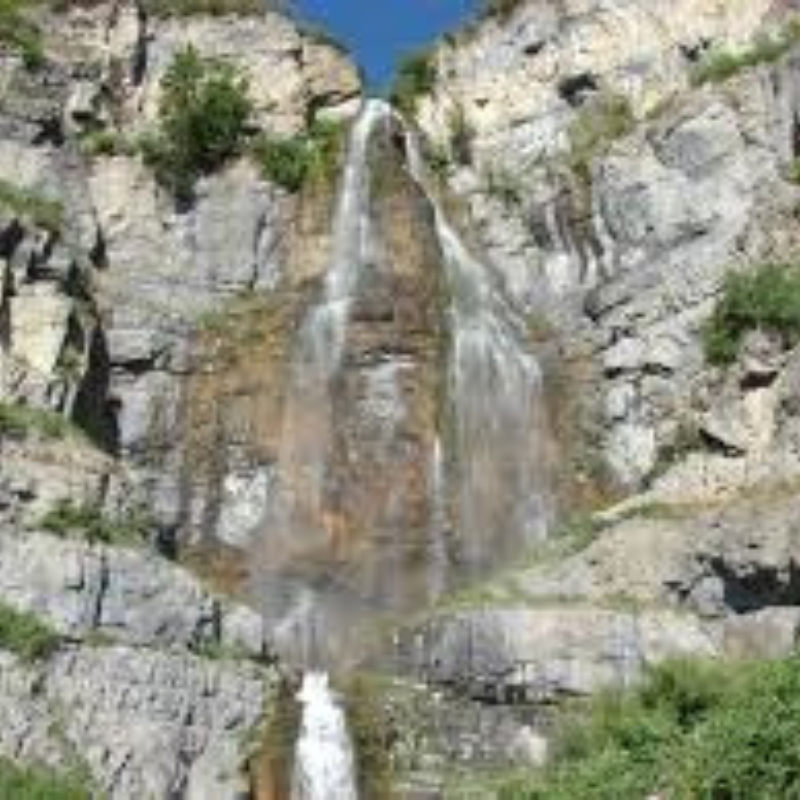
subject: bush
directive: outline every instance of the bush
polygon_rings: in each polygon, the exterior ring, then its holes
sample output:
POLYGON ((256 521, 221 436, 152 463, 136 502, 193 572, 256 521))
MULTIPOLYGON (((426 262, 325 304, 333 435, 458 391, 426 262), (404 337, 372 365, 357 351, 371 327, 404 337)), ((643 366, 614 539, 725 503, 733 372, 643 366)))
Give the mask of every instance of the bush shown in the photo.
POLYGON ((117 517, 109 517, 97 504, 76 504, 69 500, 62 500, 40 520, 41 528, 60 536, 78 536, 90 542, 123 545, 143 542, 149 531, 149 520, 141 513, 131 513, 117 517))
POLYGON ((330 178, 335 171, 342 146, 343 128, 339 123, 315 121, 305 133, 286 139, 280 139, 264 134, 255 141, 253 148, 253 154, 260 166, 264 178, 281 186, 291 192, 298 192, 308 181, 324 178, 330 178))
POLYGON ((512 800, 636 800, 653 795, 680 798, 728 798, 732 800, 765 800, 798 796, 800 781, 800 658, 796 656, 779 662, 726 665, 681 660, 656 667, 640 689, 629 693, 609 692, 592 699, 582 722, 577 714, 569 719, 556 737, 555 762, 540 778, 510 785, 500 796, 512 800))
POLYGON ((0 207, 5 208, 14 214, 27 220, 34 225, 55 233, 63 227, 64 209, 60 202, 46 198, 29 189, 18 186, 4 179, 0 179, 0 207))
POLYGON ((485 0, 480 12, 480 16, 488 18, 496 18, 502 20, 507 19, 519 7, 523 4, 523 0, 485 0))
POLYGON ((54 652, 60 644, 62 638, 32 614, 17 610, 7 605, 0 603, 0 648, 13 652, 25 661, 30 662, 46 658, 54 652))
POLYGON ((159 110, 159 128, 156 134, 143 143, 145 160, 153 167, 160 182, 180 199, 190 199, 196 182, 204 174, 210 173, 241 150, 252 108, 248 93, 248 83, 233 67, 219 60, 202 57, 189 45, 177 54, 161 81, 162 95, 159 110))
POLYGON ((604 152, 616 141, 632 131, 635 124, 634 113, 627 98, 617 94, 605 94, 594 99, 583 108, 569 128, 570 151, 568 158, 570 168, 582 179, 589 180, 592 161, 604 152))
POLYGON ((21 438, 34 433, 48 439, 63 439, 69 436, 79 435, 80 432, 73 423, 56 412, 40 409, 17 403, 6 403, 0 402, 0 436, 6 435, 21 438))
POLYGON ((421 96, 432 91, 435 85, 437 75, 432 52, 428 50, 422 50, 411 54, 404 58, 398 67, 394 83, 391 90, 391 101, 401 112, 409 116, 415 113, 418 100, 421 96))
POLYGON ((82 152, 89 157, 99 156, 132 155, 136 154, 136 144, 124 135, 114 130, 101 129, 87 132, 81 136, 79 143, 82 152))
POLYGON ((44 61, 44 53, 41 33, 37 25, 27 17, 26 12, 31 4, 28 0, 0 0, 0 43, 5 45, 20 53, 24 63, 30 70, 41 66, 44 61))
POLYGON ((707 358, 711 364, 726 365, 736 360, 743 339, 748 332, 760 329, 779 335, 785 346, 793 346, 800 341, 800 270, 792 265, 768 264, 749 271, 729 275, 724 282, 721 296, 713 313, 703 330, 704 345, 707 358))
POLYGON ((4 800, 91 800, 92 792, 79 775, 63 774, 45 765, 21 766, 6 758, 0 757, 0 797, 4 800))
POLYGON ((793 19, 776 35, 759 37, 750 46, 737 51, 719 50, 710 53, 695 70, 692 76, 692 83, 697 86, 709 83, 722 83, 743 71, 757 66, 776 62, 792 49, 800 40, 800 19, 793 19))

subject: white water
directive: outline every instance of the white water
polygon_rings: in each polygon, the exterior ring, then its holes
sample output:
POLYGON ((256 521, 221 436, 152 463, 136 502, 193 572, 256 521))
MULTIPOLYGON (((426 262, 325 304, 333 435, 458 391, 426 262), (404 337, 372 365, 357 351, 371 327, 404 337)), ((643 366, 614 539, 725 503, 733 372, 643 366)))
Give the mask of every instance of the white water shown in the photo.
POLYGON ((426 186, 420 150, 411 130, 406 137, 410 173, 432 204, 437 235, 444 258, 451 298, 450 318, 453 347, 449 362, 449 400, 454 418, 448 461, 453 470, 457 532, 461 559, 467 567, 481 568, 487 561, 545 537, 550 515, 547 499, 544 442, 542 379, 539 364, 523 345, 526 333, 523 321, 516 315, 498 289, 489 268, 473 257, 426 186))
MULTIPOLYGON (((265 516, 262 559, 269 568, 279 569, 281 564, 312 556, 327 546, 330 536, 323 524, 328 463, 334 435, 331 383, 338 371, 343 353, 351 308, 362 271, 370 255, 370 202, 368 152, 371 135, 376 126, 391 110, 383 101, 371 100, 366 102, 351 131, 346 162, 339 190, 332 230, 331 257, 318 302, 310 308, 298 331, 295 353, 291 364, 276 468, 277 486, 265 516)), ((310 619, 308 598, 302 598, 303 613, 299 614, 297 600, 289 595, 286 623, 282 628, 290 638, 295 638, 302 628, 301 619, 310 619)), ((315 660, 315 654, 306 652, 306 643, 298 642, 300 659, 305 663, 315 660)), ((273 611, 286 605, 285 598, 268 597, 267 603, 273 611)))
POLYGON ((319 671, 305 674, 302 687, 297 697, 302 705, 302 714, 300 735, 297 743, 292 788, 292 800, 357 800, 354 753, 343 711, 330 687, 328 675, 319 671))

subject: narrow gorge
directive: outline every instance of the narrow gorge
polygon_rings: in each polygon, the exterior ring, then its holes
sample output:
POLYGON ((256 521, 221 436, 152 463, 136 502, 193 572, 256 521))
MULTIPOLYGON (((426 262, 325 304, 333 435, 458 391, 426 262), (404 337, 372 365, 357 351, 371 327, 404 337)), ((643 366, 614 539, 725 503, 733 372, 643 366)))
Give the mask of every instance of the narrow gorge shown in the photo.
POLYGON ((295 15, 245 0, 105 0, 56 4, 13 0, 0 14, 0 798, 186 798, 192 800, 581 799, 668 797, 792 798, 800 788, 791 742, 800 729, 800 580, 800 5, 794 0, 514 0, 485 2, 470 21, 401 64, 389 98, 371 97, 353 57, 295 15))

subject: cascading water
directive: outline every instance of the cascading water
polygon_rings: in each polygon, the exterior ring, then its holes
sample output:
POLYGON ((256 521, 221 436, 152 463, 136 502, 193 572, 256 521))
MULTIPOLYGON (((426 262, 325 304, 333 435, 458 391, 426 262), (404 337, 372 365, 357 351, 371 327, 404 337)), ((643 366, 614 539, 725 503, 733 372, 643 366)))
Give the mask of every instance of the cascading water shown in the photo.
MULTIPOLYGON (((292 800, 356 800, 354 759, 344 713, 320 668, 341 665, 358 620, 402 607, 391 603, 413 593, 414 608, 436 601, 461 577, 474 576, 546 534, 548 519, 541 375, 537 361, 525 348, 526 329, 495 284, 491 271, 471 254, 426 186, 418 147, 411 132, 384 102, 368 101, 353 128, 333 229, 332 256, 318 303, 308 311, 299 330, 290 371, 276 467, 277 486, 265 519, 263 569, 255 576, 267 616, 273 620, 273 637, 282 656, 307 670, 298 699, 302 706, 301 732, 296 746, 292 800), (392 132, 406 131, 404 184, 420 187, 425 231, 432 233, 433 269, 443 262, 450 303, 448 314, 450 330, 445 393, 438 385, 418 387, 420 354, 397 336, 373 334, 401 312, 391 303, 372 316, 356 305, 360 295, 406 268, 388 261, 372 225, 369 143, 378 123, 392 121, 392 132), (420 483, 426 502, 417 516, 403 516, 403 503, 418 496, 406 486, 420 483), (377 548, 365 576, 352 566, 369 545, 377 548), (347 551, 338 540, 348 522, 358 529, 347 551), (409 537, 403 522, 417 520, 421 531, 419 541, 409 537), (415 428, 406 424, 434 406, 438 409, 415 428), (409 403, 408 383, 427 403, 409 403), (353 495, 358 514, 345 518, 353 495), (435 230, 431 231, 428 203, 433 210, 435 230)), ((427 329, 420 323, 410 328, 412 337, 427 329)), ((438 300, 430 315, 439 320, 438 300)), ((437 346, 436 359, 446 354, 437 346)))
POLYGON ((328 676, 320 672, 311 672, 305 675, 298 698, 303 708, 300 733, 296 748, 294 771, 292 783, 292 800, 357 800, 354 753, 347 727, 344 713, 330 687, 328 676))
POLYGON ((460 561, 467 570, 474 572, 546 536, 550 516, 546 487, 546 458, 542 457, 545 438, 541 373, 537 360, 524 348, 525 328, 496 286, 489 270, 471 255, 426 186, 420 149, 413 132, 407 129, 406 138, 408 164, 412 175, 433 206, 437 235, 443 254, 451 298, 450 310, 452 349, 449 361, 449 402, 454 423, 451 427, 449 463, 451 470, 460 561))
POLYGON ((310 309, 300 327, 292 360, 276 469, 278 483, 267 507, 260 558, 276 578, 268 589, 261 575, 255 591, 269 595, 263 598, 269 616, 278 618, 276 634, 282 653, 305 665, 321 660, 313 589, 300 576, 297 580, 280 573, 282 564, 296 564, 313 559, 329 547, 332 537, 325 523, 325 497, 327 472, 334 433, 331 382, 340 366, 351 307, 361 272, 370 252, 368 148, 373 129, 391 111, 383 101, 367 100, 352 130, 333 223, 331 258, 319 302, 310 309))

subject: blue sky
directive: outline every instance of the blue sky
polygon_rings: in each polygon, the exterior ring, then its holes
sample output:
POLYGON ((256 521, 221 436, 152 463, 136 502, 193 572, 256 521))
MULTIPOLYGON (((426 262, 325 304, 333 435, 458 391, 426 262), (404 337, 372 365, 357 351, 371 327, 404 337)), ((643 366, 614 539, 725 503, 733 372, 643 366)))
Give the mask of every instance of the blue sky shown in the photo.
POLYGON ((352 51, 364 69, 371 85, 376 88, 385 85, 391 76, 398 57, 430 41, 468 16, 480 0, 294 0, 294 4, 306 18, 324 27, 352 51))

